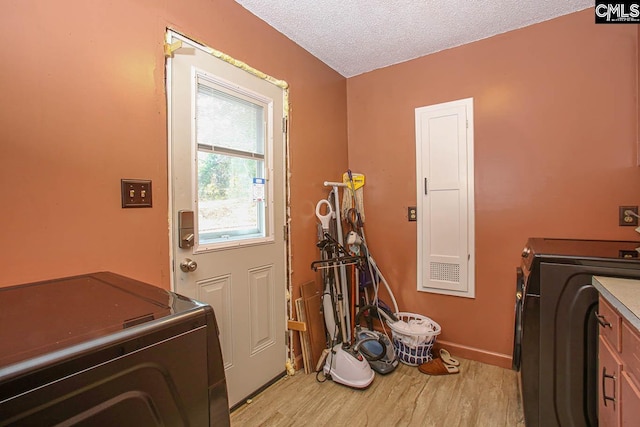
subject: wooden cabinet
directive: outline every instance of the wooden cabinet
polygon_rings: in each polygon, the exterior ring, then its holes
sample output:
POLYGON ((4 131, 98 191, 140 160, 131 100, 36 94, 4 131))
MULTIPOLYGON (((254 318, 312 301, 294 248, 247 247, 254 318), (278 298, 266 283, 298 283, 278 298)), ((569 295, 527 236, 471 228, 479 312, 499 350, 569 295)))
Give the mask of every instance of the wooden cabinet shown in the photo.
POLYGON ((599 427, 628 427, 638 425, 640 418, 640 333, 625 319, 601 296, 599 300, 598 321, 600 325, 598 367, 598 413, 599 427))

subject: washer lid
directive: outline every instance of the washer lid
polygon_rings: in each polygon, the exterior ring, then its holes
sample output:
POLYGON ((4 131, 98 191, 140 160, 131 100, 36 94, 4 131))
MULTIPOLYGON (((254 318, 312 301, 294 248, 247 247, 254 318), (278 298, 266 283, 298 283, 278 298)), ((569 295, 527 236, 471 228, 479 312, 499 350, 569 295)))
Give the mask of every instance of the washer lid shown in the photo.
POLYGON ((108 272, 101 272, 86 275, 0 288, 0 368, 27 359, 67 347, 192 308, 201 304, 154 286, 108 272))

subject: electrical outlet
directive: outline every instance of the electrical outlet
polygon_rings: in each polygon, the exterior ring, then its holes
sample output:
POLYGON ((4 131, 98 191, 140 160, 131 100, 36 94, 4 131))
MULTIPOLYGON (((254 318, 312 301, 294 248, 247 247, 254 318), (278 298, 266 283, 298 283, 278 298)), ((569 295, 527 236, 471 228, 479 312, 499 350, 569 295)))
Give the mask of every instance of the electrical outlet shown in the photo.
POLYGON ((638 206, 619 206, 619 226, 631 226, 638 227, 638 206), (626 214, 627 211, 633 212, 636 215, 626 214))
POLYGON ((408 221, 412 222, 417 221, 417 208, 415 207, 408 207, 408 221))

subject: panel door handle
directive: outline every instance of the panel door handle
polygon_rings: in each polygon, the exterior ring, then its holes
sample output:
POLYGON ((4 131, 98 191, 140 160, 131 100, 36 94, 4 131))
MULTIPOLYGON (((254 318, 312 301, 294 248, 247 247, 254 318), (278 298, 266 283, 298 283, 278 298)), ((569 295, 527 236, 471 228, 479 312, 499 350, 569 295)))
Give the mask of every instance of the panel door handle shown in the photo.
POLYGON ((606 367, 603 367, 602 378, 602 391, 603 401, 605 408, 607 405, 607 401, 612 401, 615 409, 616 395, 615 397, 616 381, 616 375, 611 375, 606 373, 606 367), (607 379, 613 379, 613 396, 606 396, 605 385, 607 379))
POLYGON ((611 323, 607 321, 604 315, 601 315, 596 312, 596 317, 599 324, 603 327, 607 327, 612 328, 612 324, 611 323))

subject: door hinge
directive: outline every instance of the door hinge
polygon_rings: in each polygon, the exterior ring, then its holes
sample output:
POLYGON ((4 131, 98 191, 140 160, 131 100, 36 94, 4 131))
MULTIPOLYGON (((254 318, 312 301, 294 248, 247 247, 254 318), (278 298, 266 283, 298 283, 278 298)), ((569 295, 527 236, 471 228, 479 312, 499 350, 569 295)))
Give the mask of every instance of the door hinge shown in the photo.
POLYGON ((285 115, 282 120, 283 132, 283 133, 287 133, 288 129, 288 119, 285 115))
POLYGON ((288 228, 286 224, 284 224, 283 227, 283 239, 285 242, 288 241, 288 228))
POLYGON ((425 176, 424 181, 424 194, 427 195, 428 193, 428 180, 425 176))

